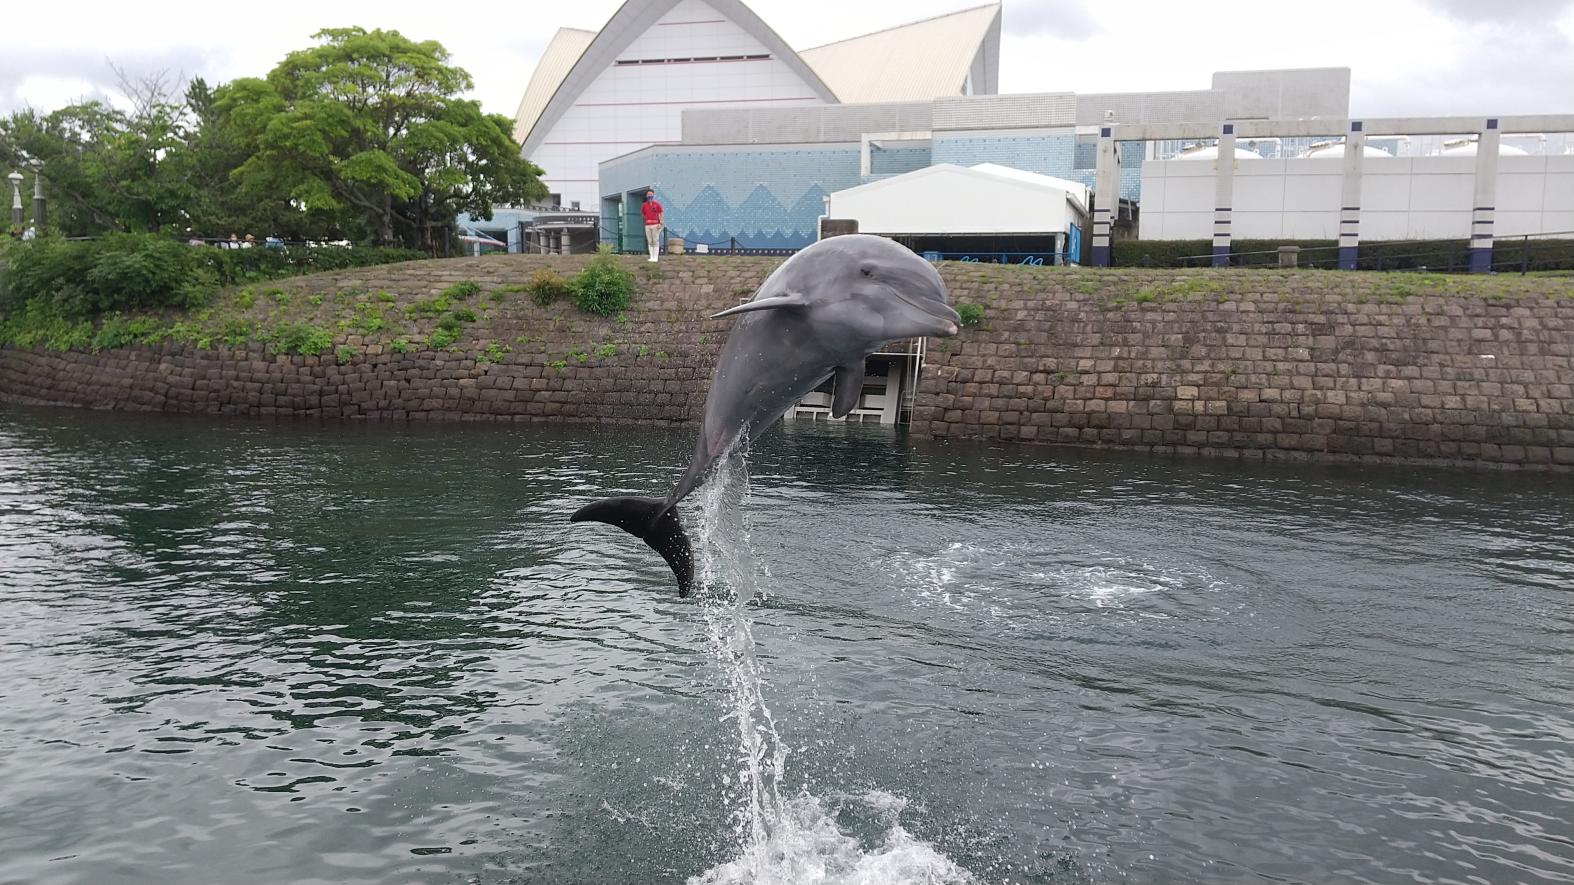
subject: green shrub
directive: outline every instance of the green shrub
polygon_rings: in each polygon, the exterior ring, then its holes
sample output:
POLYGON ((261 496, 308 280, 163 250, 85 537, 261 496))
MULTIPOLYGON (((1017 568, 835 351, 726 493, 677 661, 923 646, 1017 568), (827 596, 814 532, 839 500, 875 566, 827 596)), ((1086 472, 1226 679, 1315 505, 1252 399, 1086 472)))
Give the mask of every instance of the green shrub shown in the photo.
POLYGON ((964 327, 975 327, 981 324, 984 318, 984 310, 983 306, 975 303, 963 302, 956 305, 956 310, 964 327))
POLYGON ((440 296, 434 299, 423 299, 406 306, 405 311, 406 316, 412 319, 423 317, 435 317, 447 311, 451 303, 446 297, 440 296))
POLYGON ((103 318, 91 342, 91 348, 95 351, 118 348, 150 341, 157 336, 157 325, 151 317, 128 318, 118 313, 114 313, 103 318))
POLYGON ((254 325, 246 320, 235 318, 225 319, 221 326, 218 335, 219 340, 226 345, 234 347, 243 345, 250 341, 255 333, 254 325))
POLYGON ((428 343, 435 349, 441 349, 453 345, 459 338, 460 334, 457 328, 450 329, 440 327, 429 336, 428 343))
POLYGON ((453 311, 451 316, 462 322, 477 322, 477 317, 473 310, 466 308, 458 308, 453 311))
POLYGON ((342 365, 351 362, 359 352, 356 348, 348 344, 344 344, 337 347, 335 351, 336 362, 342 365))
MULTIPOLYGON (((192 246, 171 238, 149 233, 114 233, 96 240, 72 241, 48 237, 7 249, 7 260, 0 286, 0 311, 15 310, 31 299, 43 299, 48 307, 63 317, 81 317, 113 311, 169 307, 192 308, 205 304, 220 287, 304 273, 410 260, 426 256, 415 250, 324 247, 259 248, 235 250, 192 246)), ((256 294, 244 292, 236 297, 247 308, 256 294)))
POLYGON ((22 347, 40 346, 53 350, 85 349, 91 346, 96 333, 91 321, 63 316, 52 304, 36 299, 27 302, 18 310, 13 310, 0 317, 0 344, 10 342, 22 347))
POLYGON ((533 302, 541 306, 547 306, 570 294, 570 283, 558 273, 548 268, 541 268, 533 272, 523 288, 530 296, 533 302))
POLYGON ((287 323, 277 326, 264 340, 270 350, 275 353, 296 354, 319 354, 331 346, 333 336, 327 329, 312 324, 287 323))
POLYGON ((602 316, 612 316, 630 307, 635 286, 633 274, 619 266, 610 254, 600 253, 570 283, 572 297, 576 307, 585 312, 602 316))
POLYGON ((479 285, 472 281, 464 280, 455 283, 447 288, 441 293, 443 297, 455 300, 465 300, 481 292, 479 285))
POLYGON ((404 354, 408 352, 412 349, 411 344, 407 338, 401 337, 391 342, 390 349, 393 353, 400 354, 404 354))

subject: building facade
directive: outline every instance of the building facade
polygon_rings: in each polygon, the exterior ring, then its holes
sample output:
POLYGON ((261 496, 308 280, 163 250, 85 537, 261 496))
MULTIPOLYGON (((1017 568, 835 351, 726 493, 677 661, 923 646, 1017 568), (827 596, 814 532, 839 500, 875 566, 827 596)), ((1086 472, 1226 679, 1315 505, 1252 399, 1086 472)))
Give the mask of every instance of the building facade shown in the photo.
POLYGON ((683 113, 690 110, 732 108, 790 109, 893 96, 918 99, 993 91, 997 82, 1000 9, 998 2, 797 53, 740 0, 629 0, 599 32, 561 28, 550 43, 531 78, 517 111, 515 133, 525 156, 544 169, 543 179, 560 207, 595 211, 600 197, 598 163, 649 145, 680 142, 683 113))
MULTIPOLYGON (((935 165, 998 165, 1093 186, 1095 176, 1099 125, 1113 119, 1143 124, 1223 120, 1228 108, 1259 120, 1282 114, 1343 116, 1347 112, 1349 75, 1347 68, 1216 74, 1214 89, 1170 92, 1093 94, 957 95, 920 101, 878 102, 786 109, 764 107, 685 110, 677 143, 652 145, 600 163, 602 239, 630 252, 643 247, 643 231, 635 218, 638 199, 646 188, 654 189, 665 207, 669 235, 714 248, 791 251, 814 241, 826 194, 935 165), (1234 83, 1276 84, 1237 94, 1234 83)), ((1139 200, 1149 144, 1126 142, 1118 145, 1120 198, 1139 200)))

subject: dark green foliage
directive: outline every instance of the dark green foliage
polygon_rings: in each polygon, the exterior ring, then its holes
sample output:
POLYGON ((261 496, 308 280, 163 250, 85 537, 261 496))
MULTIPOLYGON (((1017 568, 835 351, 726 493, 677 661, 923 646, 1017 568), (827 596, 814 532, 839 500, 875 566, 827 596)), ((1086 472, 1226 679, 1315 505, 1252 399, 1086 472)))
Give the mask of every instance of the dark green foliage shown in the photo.
MULTIPOLYGON (((1468 266, 1468 240, 1417 240, 1360 243, 1356 268, 1363 270, 1399 270, 1464 271, 1468 266)), ((1112 264, 1121 267, 1202 267, 1211 265, 1211 242, 1206 240, 1131 240, 1116 242, 1112 248, 1112 264)), ((1493 252, 1493 269, 1499 271, 1574 269, 1574 239, 1517 240, 1506 238, 1495 241, 1493 252)), ((1231 242, 1231 267, 1278 267, 1277 248, 1282 245, 1301 246, 1300 267, 1329 268, 1337 266, 1337 244, 1333 241, 1311 240, 1307 241, 1238 239, 1231 242)))
POLYGON ((435 349, 447 348, 457 342, 460 336, 460 329, 456 325, 452 328, 440 327, 429 336, 428 343, 435 349))
POLYGON ((318 354, 332 346, 332 334, 327 330, 319 326, 301 323, 284 323, 262 337, 271 352, 290 354, 318 354))
POLYGON ((983 306, 975 303, 963 302, 956 305, 956 310, 964 327, 975 327, 981 324, 984 318, 984 310, 983 306))
POLYGON ((541 306, 547 306, 570 294, 570 283, 558 273, 548 268, 541 268, 534 271, 524 286, 534 303, 541 306))
POLYGON ((468 308, 458 308, 453 311, 451 316, 462 322, 477 322, 477 316, 474 311, 468 308))
POLYGON ((465 71, 450 64, 448 52, 435 41, 413 41, 396 32, 352 27, 326 29, 314 35, 318 45, 291 53, 263 79, 243 78, 217 89, 212 103, 217 115, 251 152, 231 175, 242 191, 263 198, 287 197, 307 217, 358 230, 375 243, 418 245, 433 253, 451 246, 454 218, 460 211, 488 220, 493 205, 522 202, 546 196, 539 169, 522 158, 511 136, 513 121, 503 116, 484 114, 477 102, 460 97, 474 85, 465 71))
POLYGON ((227 286, 304 274, 386 264, 427 258, 426 254, 417 250, 401 248, 320 246, 299 245, 277 248, 224 249, 210 248, 196 250, 212 264, 221 285, 227 286))
POLYGON ((630 307, 635 286, 634 275, 616 264, 616 260, 609 254, 598 254, 569 284, 574 304, 582 311, 603 316, 613 316, 630 307))
POLYGON ((464 280, 451 285, 442 292, 442 296, 455 300, 465 300, 476 295, 481 291, 479 285, 472 281, 464 280))
POLYGON ((97 241, 69 241, 48 237, 8 250, 8 266, 4 273, 5 301, 0 301, 0 310, 26 301, 39 300, 63 316, 82 317, 110 310, 200 306, 217 287, 217 278, 195 249, 155 235, 114 234, 97 241))
MULTIPOLYGON (((14 244, 6 250, 7 265, 0 277, 0 312, 34 299, 65 316, 82 317, 112 311, 169 308, 190 308, 203 306, 219 287, 253 280, 342 267, 362 266, 424 257, 420 252, 398 249, 370 249, 318 248, 229 250, 192 246, 160 235, 114 233, 96 240, 73 241, 48 236, 28 244, 14 244)), ((256 298, 252 292, 244 300, 256 298)))

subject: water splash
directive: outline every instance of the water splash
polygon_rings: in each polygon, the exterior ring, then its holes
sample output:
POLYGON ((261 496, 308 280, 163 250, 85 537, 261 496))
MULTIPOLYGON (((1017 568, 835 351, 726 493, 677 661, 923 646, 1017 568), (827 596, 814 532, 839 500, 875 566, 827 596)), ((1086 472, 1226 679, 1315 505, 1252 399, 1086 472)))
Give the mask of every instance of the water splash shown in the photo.
POLYGON ((760 658, 747 603, 764 596, 769 574, 752 552, 748 508, 749 474, 739 446, 719 463, 715 474, 698 495, 698 603, 705 620, 710 650, 725 681, 723 721, 731 721, 737 729, 736 813, 734 823, 738 856, 690 880, 691 885, 797 885, 807 883, 858 885, 972 883, 974 878, 931 846, 911 836, 898 822, 907 801, 881 791, 839 799, 830 804, 804 789, 784 800, 783 785, 789 753, 764 694, 769 685, 760 658), (848 816, 864 821, 864 839, 844 831, 837 819, 848 816))

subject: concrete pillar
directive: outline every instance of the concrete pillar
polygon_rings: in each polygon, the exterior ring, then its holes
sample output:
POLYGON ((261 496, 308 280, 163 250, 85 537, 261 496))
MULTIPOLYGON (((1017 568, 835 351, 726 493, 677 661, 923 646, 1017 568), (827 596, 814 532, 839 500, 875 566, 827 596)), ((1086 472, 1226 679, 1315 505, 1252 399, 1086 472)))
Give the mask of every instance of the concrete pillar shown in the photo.
POLYGON ((1067 234, 1063 232, 1058 232, 1053 235, 1053 241, 1054 255, 1052 264, 1059 266, 1067 263, 1067 257, 1065 253, 1067 246, 1067 234))
POLYGON ((21 173, 13 172, 6 177, 11 182, 13 193, 11 212, 11 225, 18 226, 23 224, 25 216, 20 190, 20 184, 23 179, 21 173))
POLYGON ((1499 119, 1488 117, 1478 139, 1474 175, 1474 195, 1468 255, 1470 272, 1485 273, 1491 271, 1500 138, 1499 119))
POLYGON ((1117 144, 1112 136, 1112 127, 1107 125, 1100 128, 1097 148, 1092 216, 1092 265, 1099 267, 1109 267, 1111 263, 1113 226, 1118 217, 1120 193, 1119 162, 1117 144))
POLYGON ((1362 121, 1351 120, 1345 140, 1339 222, 1338 251, 1338 268, 1348 270, 1356 269, 1359 250, 1359 226, 1364 152, 1366 140, 1362 121))
POLYGON ((1277 247, 1278 266, 1283 269, 1292 269, 1298 267, 1298 258, 1300 247, 1292 245, 1281 245, 1277 247))
POLYGON ((41 234, 47 223, 46 204, 42 186, 41 170, 35 170, 35 176, 32 209, 33 207, 33 224, 41 234))
POLYGON ((1215 167, 1215 200, 1211 264, 1215 267, 1228 267, 1231 241, 1231 219, 1233 195, 1233 178, 1235 166, 1234 151, 1236 139, 1233 123, 1224 123, 1218 140, 1215 167))

